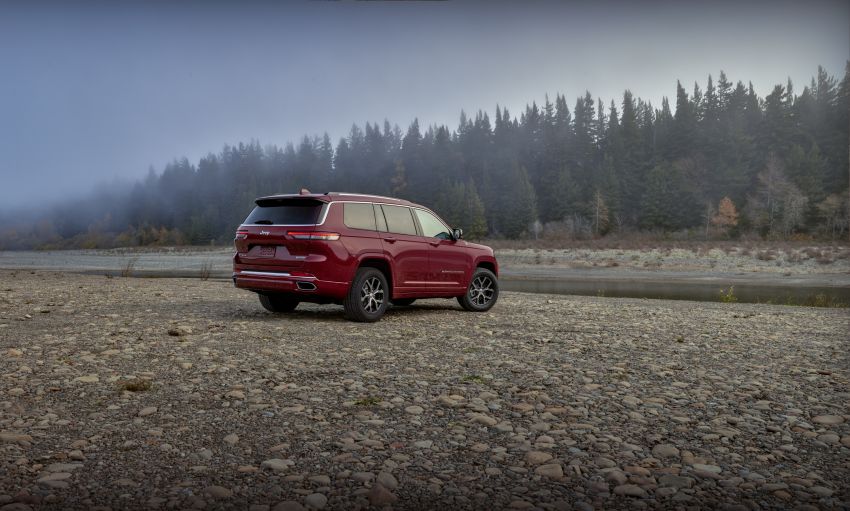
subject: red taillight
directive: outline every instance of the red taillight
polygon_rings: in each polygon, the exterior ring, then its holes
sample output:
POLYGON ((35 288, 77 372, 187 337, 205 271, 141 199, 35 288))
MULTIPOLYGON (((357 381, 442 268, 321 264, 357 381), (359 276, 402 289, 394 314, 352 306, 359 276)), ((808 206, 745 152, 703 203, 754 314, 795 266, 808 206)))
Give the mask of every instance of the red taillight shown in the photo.
POLYGON ((250 231, 244 230, 238 230, 237 229, 235 238, 238 240, 246 239, 249 232, 250 231))
POLYGON ((311 232, 293 231, 289 231, 286 233, 294 239, 303 240, 318 240, 329 241, 338 240, 340 236, 338 233, 330 232, 321 232, 317 231, 311 232))

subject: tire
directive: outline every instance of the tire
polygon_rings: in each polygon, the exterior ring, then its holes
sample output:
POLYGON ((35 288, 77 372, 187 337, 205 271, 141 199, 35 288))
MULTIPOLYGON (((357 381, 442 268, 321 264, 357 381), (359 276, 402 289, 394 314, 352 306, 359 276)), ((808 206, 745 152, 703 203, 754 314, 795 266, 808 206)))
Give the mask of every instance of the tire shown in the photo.
POLYGON ((358 269, 343 303, 346 318, 353 321, 362 322, 374 322, 380 319, 386 311, 389 300, 389 290, 386 278, 382 272, 376 268, 366 267, 358 269))
POLYGON ((298 300, 289 296, 280 294, 259 294, 259 299, 264 308, 271 312, 280 313, 290 312, 296 308, 299 303, 298 300))
POLYGON ((466 292, 463 296, 457 297, 458 302, 465 310, 473 312, 483 312, 488 310, 495 304, 498 299, 499 293, 499 286, 497 277, 488 269, 479 267, 473 274, 466 292))
POLYGON ((391 303, 395 306, 408 306, 413 304, 416 300, 415 298, 397 298, 399 299, 395 299, 391 300, 391 303))

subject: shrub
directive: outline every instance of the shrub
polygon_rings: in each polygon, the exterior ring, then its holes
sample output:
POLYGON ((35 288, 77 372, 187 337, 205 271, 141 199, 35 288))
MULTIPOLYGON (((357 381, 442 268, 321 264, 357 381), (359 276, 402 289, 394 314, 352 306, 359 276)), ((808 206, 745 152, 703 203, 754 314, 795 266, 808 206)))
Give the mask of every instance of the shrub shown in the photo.
POLYGON ((738 298, 734 293, 734 286, 731 286, 727 289, 720 289, 720 302, 725 303, 734 303, 738 302, 738 298))

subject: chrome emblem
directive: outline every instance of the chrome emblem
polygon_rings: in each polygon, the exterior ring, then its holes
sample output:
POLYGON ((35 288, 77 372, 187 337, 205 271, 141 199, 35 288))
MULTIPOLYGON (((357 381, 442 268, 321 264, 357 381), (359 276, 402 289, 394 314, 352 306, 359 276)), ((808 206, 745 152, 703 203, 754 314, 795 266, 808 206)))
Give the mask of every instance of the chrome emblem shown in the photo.
POLYGON ((268 231, 260 231, 259 235, 268 235, 271 233, 268 231))

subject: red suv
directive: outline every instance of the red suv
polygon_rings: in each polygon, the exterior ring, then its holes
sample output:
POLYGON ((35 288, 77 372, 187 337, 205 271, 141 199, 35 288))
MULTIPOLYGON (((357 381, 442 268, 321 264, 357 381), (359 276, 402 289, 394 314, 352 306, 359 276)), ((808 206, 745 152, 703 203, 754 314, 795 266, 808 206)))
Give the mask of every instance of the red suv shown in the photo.
POLYGON ((455 298, 468 311, 487 311, 498 299, 498 265, 491 248, 463 241, 461 229, 451 229, 431 210, 404 200, 377 196, 346 193, 311 194, 304 189, 301 194, 268 196, 256 199, 256 206, 236 232, 233 280, 235 286, 258 293, 262 305, 271 312, 290 312, 301 302, 343 304, 347 319, 368 322, 377 321, 385 312, 389 303, 399 306, 411 305, 418 298, 455 298))

